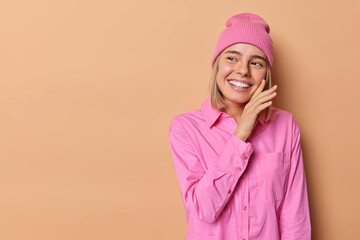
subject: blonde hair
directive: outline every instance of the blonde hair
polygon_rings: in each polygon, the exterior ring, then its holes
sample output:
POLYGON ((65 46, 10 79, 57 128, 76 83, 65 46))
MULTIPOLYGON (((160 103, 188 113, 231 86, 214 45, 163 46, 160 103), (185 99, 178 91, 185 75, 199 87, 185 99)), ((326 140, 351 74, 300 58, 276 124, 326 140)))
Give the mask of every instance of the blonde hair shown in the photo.
MULTIPOLYGON (((221 111, 225 108, 225 104, 223 95, 218 87, 216 79, 217 73, 218 73, 219 63, 220 54, 219 54, 216 59, 214 63, 210 79, 210 98, 212 107, 215 108, 219 109, 221 111)), ((268 61, 267 63, 266 71, 265 84, 264 91, 271 88, 272 87, 271 76, 271 71, 270 66, 268 61)), ((266 116, 266 122, 269 118, 271 113, 271 106, 270 106, 263 110, 265 112, 266 116)))

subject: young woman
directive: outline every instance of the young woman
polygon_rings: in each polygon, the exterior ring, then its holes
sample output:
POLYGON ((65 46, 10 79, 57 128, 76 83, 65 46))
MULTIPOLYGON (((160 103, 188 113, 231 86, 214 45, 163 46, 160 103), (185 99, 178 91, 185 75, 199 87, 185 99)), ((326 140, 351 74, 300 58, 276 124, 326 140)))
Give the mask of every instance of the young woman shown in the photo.
POLYGON ((287 240, 311 240, 311 230, 306 181, 303 163, 299 127, 290 113, 272 106, 272 101, 276 95, 277 86, 271 85, 271 72, 273 60, 273 52, 272 41, 269 35, 270 29, 265 20, 255 14, 243 13, 234 16, 227 20, 226 29, 222 31, 217 42, 211 64, 212 72, 210 83, 210 94, 203 103, 200 109, 177 115, 171 121, 169 131, 169 139, 175 170, 179 183, 188 225, 187 240, 287 240))

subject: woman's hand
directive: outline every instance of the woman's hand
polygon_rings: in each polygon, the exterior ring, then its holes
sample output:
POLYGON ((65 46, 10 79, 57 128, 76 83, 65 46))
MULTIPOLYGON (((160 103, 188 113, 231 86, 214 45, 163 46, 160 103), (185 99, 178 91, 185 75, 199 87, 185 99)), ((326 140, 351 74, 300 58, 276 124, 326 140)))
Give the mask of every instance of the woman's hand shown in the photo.
POLYGON ((238 125, 234 133, 237 136, 245 142, 251 134, 260 113, 263 110, 270 106, 272 103, 271 99, 275 97, 277 93, 274 91, 277 89, 277 85, 275 85, 271 88, 264 91, 263 90, 265 86, 265 80, 262 80, 261 84, 260 84, 249 101, 245 106, 240 119, 236 119, 238 125))

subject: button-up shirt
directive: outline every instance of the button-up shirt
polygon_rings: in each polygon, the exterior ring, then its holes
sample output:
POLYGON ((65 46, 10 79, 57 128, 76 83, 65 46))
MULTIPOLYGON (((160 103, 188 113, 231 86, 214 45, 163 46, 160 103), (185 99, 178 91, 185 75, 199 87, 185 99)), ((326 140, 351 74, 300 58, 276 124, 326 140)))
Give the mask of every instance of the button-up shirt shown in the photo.
POLYGON ((234 118, 224 112, 211 107, 209 95, 202 105, 200 109, 177 115, 172 118, 169 129, 169 141, 172 154, 174 168, 179 184, 188 226, 186 240, 304 240, 311 240, 311 229, 306 180, 303 162, 299 128, 291 113, 272 107, 270 120, 265 121, 264 113, 260 115, 250 137, 245 142, 234 134, 237 124, 234 118))

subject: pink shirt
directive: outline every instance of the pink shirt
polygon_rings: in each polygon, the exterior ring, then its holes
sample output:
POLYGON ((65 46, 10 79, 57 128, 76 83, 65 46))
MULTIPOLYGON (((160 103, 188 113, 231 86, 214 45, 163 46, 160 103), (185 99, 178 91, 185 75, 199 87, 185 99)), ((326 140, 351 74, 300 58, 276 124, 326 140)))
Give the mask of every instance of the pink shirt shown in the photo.
POLYGON ((200 109, 177 115, 171 121, 168 135, 175 169, 185 210, 188 226, 186 240, 301 240, 311 239, 311 228, 306 181, 303 163, 299 128, 291 114, 283 110, 273 107, 270 121, 264 123, 264 115, 260 115, 259 119, 250 137, 245 142, 233 134, 237 126, 236 120, 229 115, 211 107, 210 99, 208 96, 200 109))

